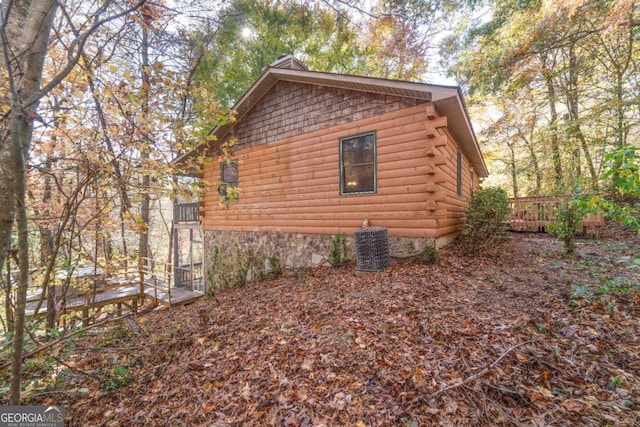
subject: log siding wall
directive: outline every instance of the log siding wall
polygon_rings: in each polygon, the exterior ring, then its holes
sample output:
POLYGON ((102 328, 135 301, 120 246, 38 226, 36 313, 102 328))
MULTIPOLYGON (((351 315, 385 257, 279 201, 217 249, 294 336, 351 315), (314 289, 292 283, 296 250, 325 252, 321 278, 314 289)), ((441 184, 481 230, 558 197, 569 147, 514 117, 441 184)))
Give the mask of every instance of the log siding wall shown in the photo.
POLYGON ((381 115, 388 112, 423 103, 423 101, 372 93, 358 92, 335 88, 280 81, 272 88, 234 128, 231 134, 238 139, 236 149, 240 150, 252 146, 272 142, 304 133, 354 121, 381 115))
MULTIPOLYGON (((439 238, 461 230, 465 219, 465 211, 469 199, 472 193, 471 182, 471 166, 466 157, 462 154, 462 195, 458 195, 457 188, 457 154, 459 146, 447 128, 442 128, 437 130, 445 144, 438 147, 439 154, 443 157, 438 168, 438 173, 442 174, 436 179, 437 191, 427 198, 436 202, 434 213, 439 219, 435 237, 439 238)), ((432 202, 430 206, 435 206, 432 202)))
MULTIPOLYGON (((252 134, 251 127, 240 129, 244 122, 239 124, 236 136, 245 135, 249 142, 240 140, 233 155, 239 162, 240 201, 223 209, 219 208, 217 191, 209 190, 202 201, 204 205, 203 230, 224 230, 316 234, 353 233, 366 217, 371 224, 388 228, 389 236, 436 239, 458 231, 464 220, 464 210, 471 191, 471 173, 469 163, 463 155, 463 196, 458 196, 456 190, 456 155, 458 145, 446 127, 446 117, 436 117, 432 104, 421 104, 398 109, 396 105, 385 113, 351 121, 351 117, 329 120, 338 124, 302 133, 297 130, 284 131, 287 137, 275 140, 276 133, 252 134), (339 180, 339 138, 374 130, 377 131, 377 190, 376 194, 340 195, 339 180)), ((215 160, 203 173, 204 180, 214 185, 220 177, 219 163, 215 160)), ((261 123, 270 123, 266 117, 261 123)))

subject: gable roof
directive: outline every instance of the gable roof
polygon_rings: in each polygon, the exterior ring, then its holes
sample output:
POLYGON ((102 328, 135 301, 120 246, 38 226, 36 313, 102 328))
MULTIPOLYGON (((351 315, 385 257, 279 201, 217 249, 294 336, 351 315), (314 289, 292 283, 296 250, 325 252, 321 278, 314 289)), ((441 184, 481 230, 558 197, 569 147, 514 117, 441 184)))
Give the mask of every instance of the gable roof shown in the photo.
MULTIPOLYGON (((439 114, 447 117, 448 129, 456 139, 478 175, 483 178, 489 175, 467 112, 462 93, 458 86, 449 86, 376 78, 311 71, 305 67, 280 68, 302 63, 287 55, 267 67, 261 75, 236 103, 232 109, 236 112, 236 122, 215 127, 211 133, 216 135, 218 141, 222 141, 231 130, 269 91, 277 82, 284 81, 323 86, 423 100, 434 104, 439 114)), ((206 143, 174 159, 173 163, 181 163, 207 147, 206 143)))
POLYGON ((303 70, 309 71, 308 67, 304 64, 291 55, 283 55, 270 65, 270 67, 279 68, 285 68, 303 70))

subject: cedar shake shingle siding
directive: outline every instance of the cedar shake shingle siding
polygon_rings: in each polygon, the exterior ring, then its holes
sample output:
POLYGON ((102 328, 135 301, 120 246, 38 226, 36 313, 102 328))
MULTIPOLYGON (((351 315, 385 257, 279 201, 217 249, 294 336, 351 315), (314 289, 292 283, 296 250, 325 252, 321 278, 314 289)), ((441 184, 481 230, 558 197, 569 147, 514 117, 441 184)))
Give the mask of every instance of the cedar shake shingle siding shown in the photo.
POLYGON ((351 91, 343 89, 299 83, 281 81, 276 84, 232 130, 232 135, 238 138, 233 150, 240 150, 256 145, 273 142, 297 135, 346 123, 381 115, 393 111, 423 103, 424 101, 381 94, 351 91))

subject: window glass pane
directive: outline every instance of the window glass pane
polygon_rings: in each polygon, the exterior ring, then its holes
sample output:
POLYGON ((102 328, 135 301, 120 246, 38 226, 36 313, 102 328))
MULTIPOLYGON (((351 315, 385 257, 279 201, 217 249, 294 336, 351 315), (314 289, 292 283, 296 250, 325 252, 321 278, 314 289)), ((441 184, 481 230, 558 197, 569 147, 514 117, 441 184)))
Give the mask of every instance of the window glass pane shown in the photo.
POLYGON ((233 161, 230 163, 224 162, 220 163, 220 173, 221 183, 218 188, 218 191, 222 197, 223 196, 226 201, 230 201, 237 202, 238 200, 237 194, 229 191, 228 188, 237 188, 239 184, 238 181, 238 163, 233 161))
POLYGON ((376 136, 374 131, 370 133, 356 136, 340 140, 341 148, 341 191, 343 194, 375 191, 375 168, 376 136))
POLYGON ((348 193, 374 191, 375 188, 374 183, 374 165, 361 165, 359 166, 344 167, 344 172, 343 181, 344 185, 343 192, 348 193))
POLYGON ((343 140, 343 165, 346 166, 365 163, 374 163, 374 156, 375 138, 373 134, 370 134, 354 138, 343 140))
POLYGON ((233 186, 237 186, 238 182, 238 167, 237 163, 225 163, 227 162, 221 164, 221 181, 227 183, 233 186))

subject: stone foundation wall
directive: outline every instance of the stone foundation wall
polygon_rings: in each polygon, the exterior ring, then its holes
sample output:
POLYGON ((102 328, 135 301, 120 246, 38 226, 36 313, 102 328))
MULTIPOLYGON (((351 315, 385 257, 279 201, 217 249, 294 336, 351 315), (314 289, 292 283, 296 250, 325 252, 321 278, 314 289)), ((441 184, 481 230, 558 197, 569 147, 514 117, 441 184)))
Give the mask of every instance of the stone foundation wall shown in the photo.
MULTIPOLYGON (((334 235, 297 234, 274 232, 248 232, 215 230, 204 232, 204 271, 206 287, 214 286, 213 274, 223 274, 214 270, 224 269, 228 277, 225 281, 232 281, 236 279, 250 281, 262 274, 272 272, 275 260, 280 268, 292 270, 329 265, 331 249, 334 235)), ((425 245, 435 245, 434 240, 425 238, 389 237, 389 250, 391 257, 405 258, 419 253, 425 245)), ((347 257, 350 261, 355 259, 355 249, 353 233, 346 234, 347 257)), ((233 282, 226 285, 232 286, 233 282)), ((214 285, 220 287, 219 283, 214 285)))

